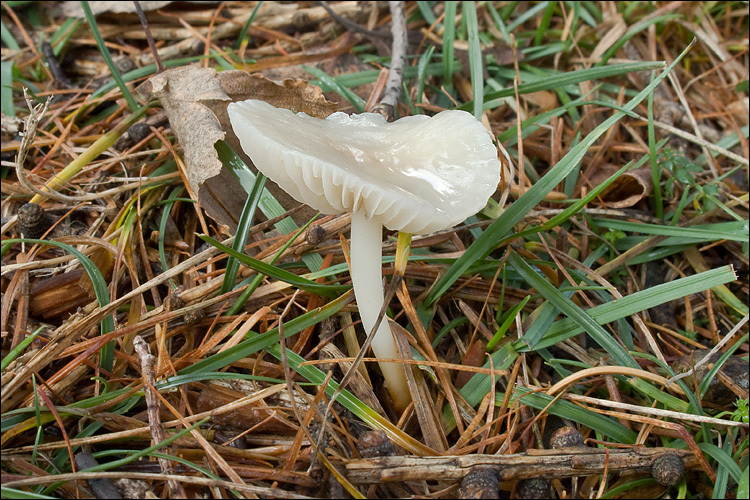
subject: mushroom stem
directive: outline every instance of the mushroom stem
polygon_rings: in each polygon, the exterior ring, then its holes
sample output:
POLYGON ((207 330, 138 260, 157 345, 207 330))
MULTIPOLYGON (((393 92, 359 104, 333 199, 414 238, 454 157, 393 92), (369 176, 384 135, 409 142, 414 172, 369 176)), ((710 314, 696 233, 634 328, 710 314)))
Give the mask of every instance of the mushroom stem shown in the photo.
MULTIPOLYGON (((368 334, 372 331, 384 302, 384 295, 382 283, 382 224, 375 218, 368 219, 362 211, 358 210, 351 215, 351 274, 354 291, 364 329, 368 334)), ((411 400, 403 367, 399 363, 387 362, 379 363, 388 390, 392 397, 395 406, 400 412, 407 407, 411 400)), ((396 359, 400 358, 396 343, 385 316, 378 326, 371 343, 372 350, 377 358, 396 359)))

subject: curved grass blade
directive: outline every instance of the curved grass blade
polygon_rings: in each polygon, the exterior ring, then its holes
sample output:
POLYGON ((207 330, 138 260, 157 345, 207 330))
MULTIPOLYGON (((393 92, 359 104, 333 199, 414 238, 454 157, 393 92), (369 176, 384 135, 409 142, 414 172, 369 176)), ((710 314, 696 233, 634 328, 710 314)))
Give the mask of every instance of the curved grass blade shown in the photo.
MULTIPOLYGON (((707 290, 720 284, 724 284, 735 280, 736 276, 730 265, 654 286, 629 295, 617 300, 596 306, 585 311, 597 324, 606 324, 667 302, 707 290)), ((566 318, 554 323, 536 345, 535 350, 546 348, 582 332, 583 328, 570 318, 566 318)), ((530 350, 520 339, 514 343, 519 352, 526 352, 530 350)))
MULTIPOLYGON (((234 250, 240 253, 244 253, 244 249, 265 184, 266 176, 259 172, 256 177, 252 190, 249 193, 239 220, 237 225, 237 229, 232 246, 234 250)), ((233 287, 239 268, 239 262, 234 258, 230 256, 227 263, 220 293, 223 294, 229 292, 233 287)))
POLYGON ((502 241, 517 222, 528 213, 558 184, 579 164, 589 147, 615 123, 625 115, 625 110, 632 111, 642 100, 646 98, 684 56, 692 46, 692 42, 670 65, 643 90, 623 107, 623 111, 618 111, 598 126, 564 156, 541 180, 536 183, 487 228, 455 262, 433 287, 425 299, 424 306, 430 306, 475 262, 484 258, 502 241))
POLYGON ((718 462, 720 466, 726 469, 729 474, 735 481, 739 483, 742 475, 742 471, 737 463, 732 459, 731 455, 712 443, 701 442, 697 445, 704 453, 718 462))
MULTIPOLYGON (((618 442, 631 444, 635 442, 637 434, 618 422, 616 419, 593 412, 566 400, 558 400, 546 409, 548 413, 576 422, 599 432, 618 442)), ((554 396, 541 393, 535 393, 526 387, 517 386, 511 398, 513 402, 519 400, 523 404, 541 410, 545 408, 554 400, 554 396)), ((501 404, 503 395, 498 393, 495 399, 500 398, 497 404, 501 404)))
POLYGON ((298 288, 315 294, 333 298, 350 289, 350 286, 340 285, 323 285, 299 276, 236 251, 229 247, 206 235, 199 235, 200 238, 233 257, 243 264, 244 264, 258 272, 287 283, 298 288))
MULTIPOLYGON (((220 370, 237 361, 263 349, 268 349, 279 341, 278 328, 274 328, 263 334, 248 333, 250 337, 234 346, 216 354, 210 356, 179 371, 177 375, 185 375, 202 372, 212 372, 220 370)), ((346 293, 322 307, 317 308, 294 319, 284 323, 284 335, 288 337, 316 324, 341 310, 351 299, 351 293, 346 293)))
MULTIPOLYGON (((637 71, 660 69, 664 67, 664 62, 643 62, 639 63, 623 63, 609 66, 589 68, 538 79, 518 85, 518 94, 532 93, 544 90, 550 90, 587 81, 621 75, 637 71)), ((484 97, 485 101, 514 96, 516 91, 511 87, 485 94, 484 97)), ((466 111, 472 110, 474 105, 472 100, 457 108, 466 111)), ((660 75, 659 81, 667 75, 660 75)), ((627 107, 631 111, 635 106, 627 107)))
POLYGON ((626 349, 621 345, 588 314, 566 297, 551 283, 540 275, 521 257, 515 252, 510 252, 507 262, 533 287, 558 309, 564 313, 592 337, 619 365, 635 368, 639 368, 637 362, 631 357, 626 349))
MULTIPOLYGON (((220 160, 237 178, 239 182, 248 193, 252 191, 256 179, 255 175, 239 156, 233 151, 225 141, 217 141, 214 146, 220 160)), ((267 189, 263 189, 258 206, 263 214, 270 219, 283 215, 286 211, 267 189)), ((318 252, 304 253, 301 258, 310 271, 318 271, 322 265, 322 258, 318 252)), ((291 217, 286 217, 274 225, 283 235, 294 232, 299 229, 291 217)))
POLYGON ((140 107, 132 94, 123 80, 122 76, 116 65, 112 59, 110 53, 98 28, 95 17, 92 12, 88 1, 81 1, 81 6, 88 23, 91 31, 95 39, 100 52, 110 70, 112 76, 119 86, 123 96, 131 109, 134 114, 140 107))
POLYGON ((7 367, 37 336, 44 328, 44 326, 40 326, 39 328, 25 338, 12 350, 3 358, 0 364, 0 371, 4 371, 7 367))
MULTIPOLYGON (((257 274, 247 287, 244 289, 231 307, 227 309, 226 316, 232 316, 237 314, 261 283, 264 277, 262 274, 257 274)), ((317 214, 303 227, 298 230, 276 253, 271 259, 269 264, 273 265, 278 260, 297 238, 301 234, 306 230, 313 221, 317 219, 317 214)))
MULTIPOLYGON (((162 268, 165 272, 169 268, 166 260, 165 245, 165 238, 166 228, 169 217, 169 213, 174 203, 177 199, 184 189, 184 186, 179 186, 171 192, 169 197, 165 200, 159 227, 158 249, 160 261, 162 268)), ((175 288, 174 282, 170 279, 171 288, 175 288)))
MULTIPOLYGON (((4 244, 21 243, 55 246, 74 255, 79 261, 91 280, 99 306, 103 307, 110 303, 109 293, 106 282, 100 271, 92 261, 85 255, 74 247, 58 241, 20 238, 22 239, 13 239, 3 240, 4 244)), ((101 349, 101 367, 108 371, 112 370, 114 355, 114 346, 113 342, 109 342, 101 349)), ((114 330, 114 322, 111 314, 102 320, 101 327, 101 334, 106 335, 114 330)))

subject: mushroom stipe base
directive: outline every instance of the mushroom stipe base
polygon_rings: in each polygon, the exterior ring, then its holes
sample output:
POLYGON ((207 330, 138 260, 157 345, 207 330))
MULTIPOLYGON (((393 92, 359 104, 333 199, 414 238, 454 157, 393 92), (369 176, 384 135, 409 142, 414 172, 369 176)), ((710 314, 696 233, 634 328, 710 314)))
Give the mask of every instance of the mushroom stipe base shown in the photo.
MULTIPOLYGON (((362 212, 354 212, 351 218, 351 274, 355 296, 364 328, 368 335, 373 329, 385 300, 382 283, 382 226, 376 219, 367 219, 362 212)), ((406 408, 411 400, 403 367, 397 363, 389 362, 379 363, 387 387, 396 408, 400 411, 406 408)), ((371 343, 374 355, 379 358, 390 359, 399 359, 400 357, 396 344, 385 316, 379 323, 371 343)))

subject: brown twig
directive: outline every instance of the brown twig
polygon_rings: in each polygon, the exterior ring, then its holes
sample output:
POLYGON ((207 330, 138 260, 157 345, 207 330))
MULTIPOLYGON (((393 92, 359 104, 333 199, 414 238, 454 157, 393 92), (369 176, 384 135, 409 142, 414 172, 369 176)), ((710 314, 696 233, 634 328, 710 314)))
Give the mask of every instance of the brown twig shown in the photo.
POLYGON ((450 481, 461 480, 473 467, 486 466, 493 467, 502 481, 538 477, 561 478, 603 473, 606 460, 609 472, 633 471, 648 472, 657 458, 666 454, 674 454, 682 458, 686 468, 698 467, 698 462, 689 450, 681 450, 670 448, 636 448, 625 450, 576 447, 551 450, 531 450, 525 453, 506 455, 485 455, 417 457, 391 456, 350 460, 345 464, 349 479, 355 484, 369 484, 382 482, 439 480, 450 481))
MULTIPOLYGON (((149 423, 154 443, 159 443, 165 440, 164 431, 159 413, 159 401, 155 393, 156 382, 154 371, 155 357, 150 353, 148 344, 140 336, 136 336, 133 341, 134 348, 140 359, 149 423)), ((187 498, 186 494, 180 483, 172 479, 168 479, 167 482, 170 493, 170 498, 187 498)), ((158 460, 162 473, 168 476, 174 473, 170 461, 164 458, 158 458, 158 460)))
POLYGON ((403 79, 403 72, 405 63, 407 46, 407 32, 403 1, 390 1, 389 3, 392 19, 391 32, 393 37, 390 69, 386 86, 379 104, 373 108, 373 112, 378 113, 385 117, 388 122, 393 121, 401 90, 403 79))
POLYGON ((381 33, 367 29, 347 19, 336 12, 330 7, 326 1, 320 1, 316 2, 330 15, 330 17, 340 24, 352 31, 363 34, 368 37, 383 38, 388 37, 383 33, 381 33))
POLYGON ((63 87, 67 89, 73 88, 73 84, 62 69, 51 45, 46 41, 42 43, 42 53, 46 62, 50 72, 55 80, 63 87))
POLYGON ((161 73, 164 69, 153 39, 147 19, 143 11, 139 1, 135 0, 133 1, 138 16, 142 25, 149 46, 153 55, 154 61, 156 65, 157 73, 161 73))

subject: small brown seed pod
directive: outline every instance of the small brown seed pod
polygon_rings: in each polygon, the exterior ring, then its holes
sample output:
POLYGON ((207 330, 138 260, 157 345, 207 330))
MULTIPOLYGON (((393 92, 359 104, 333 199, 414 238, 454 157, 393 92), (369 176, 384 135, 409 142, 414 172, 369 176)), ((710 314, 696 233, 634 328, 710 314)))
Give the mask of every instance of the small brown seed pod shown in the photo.
POLYGON ((522 499, 547 499, 552 498, 551 493, 551 484, 549 480, 542 478, 531 478, 527 479, 521 479, 516 483, 515 492, 515 498, 522 499))
MULTIPOLYGON (((677 359, 671 365, 675 373, 680 374, 689 371, 699 364, 692 375, 686 376, 683 380, 688 387, 692 387, 695 383, 695 379, 701 381, 721 356, 721 352, 714 353, 707 360, 703 361, 710 351, 706 349, 697 349, 677 359)), ((747 392, 750 378, 746 363, 739 356, 731 355, 722 366, 720 371, 726 378, 730 379, 740 388, 747 392)), ((737 395, 725 384, 717 374, 711 381, 702 401, 719 405, 730 405, 737 399, 737 395)))
POLYGON ((496 469, 492 467, 482 466, 474 466, 470 470, 462 480, 459 492, 459 499, 475 499, 498 498, 499 494, 499 481, 496 469))
POLYGON ((582 436, 578 430, 571 426, 565 426, 555 430, 550 438, 550 444, 551 448, 556 449, 570 447, 584 446, 584 441, 582 436))
POLYGON ((40 206, 34 203, 26 203, 18 209, 18 222, 22 233, 24 237, 34 239, 40 238, 50 227, 52 222, 44 209, 40 206))
POLYGON ((683 461, 678 455, 670 453, 666 453, 657 458, 652 465, 652 476, 660 485, 667 486, 674 486, 682 477, 684 473, 684 465, 683 461))
POLYGON ((180 286, 170 290, 169 296, 165 302, 165 306, 171 311, 183 308, 185 306, 185 302, 180 296, 180 294, 187 290, 185 286, 180 286))
POLYGON ((185 313, 184 318, 185 322, 189 324, 195 325, 201 322, 206 316, 204 309, 198 309, 185 313))
POLYGON ((395 451, 391 442, 384 431, 376 430, 363 432, 359 438, 359 453, 362 458, 370 458, 382 456, 390 456, 395 454, 395 451))
POLYGON ((305 238, 307 242, 312 245, 316 245, 324 241, 327 237, 327 233, 325 229, 321 226, 316 224, 311 224, 305 231, 305 238))

